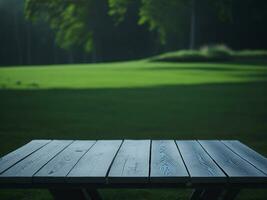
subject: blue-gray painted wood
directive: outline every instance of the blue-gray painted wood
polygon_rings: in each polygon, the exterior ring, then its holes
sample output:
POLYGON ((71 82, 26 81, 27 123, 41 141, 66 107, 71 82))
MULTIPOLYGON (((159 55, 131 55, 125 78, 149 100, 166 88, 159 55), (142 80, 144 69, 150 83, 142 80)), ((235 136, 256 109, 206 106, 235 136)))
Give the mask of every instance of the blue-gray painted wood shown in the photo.
POLYGON ((175 182, 186 182, 189 178, 189 176, 181 156, 175 143, 174 140, 154 140, 152 141, 151 154, 150 175, 150 181, 153 182, 157 182, 161 183, 168 182, 166 183, 175 182))
POLYGON ((49 143, 52 140, 33 140, 21 147, 0 158, 0 174, 2 173, 9 168, 29 155, 37 150, 41 148, 45 145, 49 143))
POLYGON ((222 142, 226 145, 233 151, 237 154, 241 156, 241 157, 249 162, 257 168, 263 172, 267 175, 267 158, 253 150, 247 146, 236 140, 223 140, 222 142))
POLYGON ((0 182, 5 181, 5 182, 18 183, 18 182, 23 183, 31 183, 32 181, 32 176, 43 166, 50 160, 66 147, 73 141, 67 140, 53 140, 53 141, 49 143, 42 148, 33 153, 27 157, 10 168, 2 174, 0 176, 0 182))
POLYGON ((189 177, 192 183, 196 182, 198 186, 202 184, 222 183, 220 182, 226 178, 222 175, 222 171, 228 175, 227 181, 237 184, 241 187, 251 185, 251 186, 258 185, 265 187, 267 184, 266 174, 264 174, 265 166, 265 158, 240 142, 234 141, 177 141, 177 147, 173 140, 149 141, 151 140, 126 140, 122 145, 122 140, 101 140, 94 143, 94 141, 46 140, 36 140, 4 156, 0 161, 0 166, 4 170, 0 177, 0 186, 5 186, 7 185, 16 187, 18 183, 24 187, 35 187, 40 183, 52 183, 76 184, 88 183, 89 184, 108 183, 107 186, 118 183, 126 184, 127 187, 136 183, 146 186, 154 186, 148 182, 150 177, 151 183, 158 183, 165 186, 171 183, 188 183, 186 172, 189 171, 191 177, 189 177), (182 167, 185 162, 186 170, 182 167))
POLYGON ((108 177, 108 182, 119 183, 133 183, 138 182, 138 183, 142 182, 143 183, 148 182, 149 174, 150 147, 150 140, 125 140, 122 145, 110 169, 108 177))
POLYGON ((33 180, 35 182, 39 182, 43 183, 48 182, 63 182, 66 180, 66 176, 75 165, 78 161, 93 145, 96 141, 81 141, 77 140, 79 141, 75 141, 57 155, 44 166, 34 175, 33 180))
POLYGON ((217 183, 226 182, 227 178, 225 174, 210 157, 201 146, 197 141, 189 140, 179 140, 181 141, 176 141, 184 161, 191 177, 190 182, 195 183, 217 183))
POLYGON ((228 180, 229 182, 238 183, 265 183, 267 182, 266 175, 257 169, 249 163, 233 152, 221 142, 220 141, 216 141, 200 140, 199 142, 212 158, 228 176, 228 180))
POLYGON ((118 150, 122 142, 122 140, 98 140, 93 146, 78 162, 70 172, 67 176, 67 182, 76 183, 103 183, 106 181, 106 177, 107 173, 112 161, 118 150))

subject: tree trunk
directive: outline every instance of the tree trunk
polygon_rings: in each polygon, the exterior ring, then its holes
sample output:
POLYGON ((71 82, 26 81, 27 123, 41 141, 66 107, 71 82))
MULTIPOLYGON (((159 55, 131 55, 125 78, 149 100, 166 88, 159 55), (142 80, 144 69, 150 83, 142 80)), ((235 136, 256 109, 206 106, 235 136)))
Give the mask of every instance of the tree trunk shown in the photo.
POLYGON ((23 64, 22 49, 22 47, 20 39, 19 27, 18 18, 18 13, 17 9, 14 9, 13 17, 14 27, 14 35, 17 51, 17 56, 18 64, 23 64))
POLYGON ((56 43, 54 38, 52 39, 53 41, 53 64, 55 64, 59 63, 57 52, 58 51, 56 43))
POLYGON ((102 60, 102 44, 101 39, 102 39, 97 32, 97 28, 96 30, 93 34, 93 38, 94 44, 93 42, 94 47, 93 45, 92 56, 92 62, 101 62, 102 60))
POLYGON ((27 24, 27 64, 32 64, 32 53, 31 38, 31 28, 32 28, 30 24, 27 24))
POLYGON ((97 62, 98 58, 97 49, 96 42, 93 34, 93 46, 91 56, 92 54, 91 61, 92 62, 94 63, 97 62))
POLYGON ((196 0, 192 0, 191 3, 191 18, 190 22, 191 20, 190 25, 190 37, 189 48, 191 49, 195 49, 195 45, 196 33, 196 0))
POLYGON ((104 21, 107 19, 107 15, 108 5, 107 5, 105 0, 95 0, 97 1, 93 1, 92 9, 90 15, 91 18, 96 20, 92 20, 91 25, 91 26, 93 30, 93 41, 92 58, 92 62, 99 62, 103 61, 103 40, 105 33, 104 34, 103 24, 99 24, 98 22, 100 21, 104 21))
POLYGON ((88 63, 88 57, 86 52, 84 52, 83 55, 83 61, 84 63, 88 63))
POLYGON ((74 56, 72 51, 70 49, 69 54, 69 63, 72 64, 74 63, 74 56))

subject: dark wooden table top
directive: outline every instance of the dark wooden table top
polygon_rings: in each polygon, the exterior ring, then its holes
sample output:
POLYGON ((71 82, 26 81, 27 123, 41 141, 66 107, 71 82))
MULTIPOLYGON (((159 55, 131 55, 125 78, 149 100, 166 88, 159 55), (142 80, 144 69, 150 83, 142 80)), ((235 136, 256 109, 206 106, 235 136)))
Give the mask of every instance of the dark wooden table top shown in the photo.
POLYGON ((125 186, 162 187, 177 186, 192 187, 206 185, 219 185, 228 184, 237 185, 241 187, 252 187, 256 185, 266 187, 267 183, 267 159, 241 142, 234 140, 225 140, 221 141, 217 140, 97 140, 33 140, 27 144, 0 158, 0 187, 47 187, 51 185, 69 186, 74 185, 92 185, 102 187, 125 186))

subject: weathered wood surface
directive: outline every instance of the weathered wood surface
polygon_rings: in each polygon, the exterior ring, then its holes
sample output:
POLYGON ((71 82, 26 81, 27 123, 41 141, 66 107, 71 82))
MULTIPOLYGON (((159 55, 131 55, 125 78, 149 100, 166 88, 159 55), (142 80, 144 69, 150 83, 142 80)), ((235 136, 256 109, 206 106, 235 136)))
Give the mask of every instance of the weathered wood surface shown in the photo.
POLYGON ((197 141, 187 140, 189 141, 176 141, 188 170, 191 178, 189 182, 196 183, 203 183, 212 182, 217 183, 222 182, 226 182, 226 176, 223 172, 205 151, 197 141))
POLYGON ((29 155, 42 147, 52 141, 50 140, 32 140, 32 141, 21 147, 0 158, 0 174, 2 173, 9 168, 29 155))
POLYGON ((44 146, 44 147, 33 153, 21 161, 16 164, 0 175, 0 181, 2 181, 19 182, 31 183, 32 177, 36 172, 50 160, 66 147, 73 142, 69 140, 53 140, 53 141, 44 146))
POLYGON ((0 187, 7 184, 15 187, 19 184, 25 184, 29 187, 39 185, 45 185, 44 183, 53 185, 57 184, 64 185, 90 184, 111 186, 126 185, 152 186, 157 183, 163 186, 174 184, 188 186, 203 184, 207 185, 231 183, 247 186, 261 185, 267 186, 266 163, 266 158, 238 141, 198 140, 185 141, 179 140, 176 141, 172 140, 102 140, 94 141, 86 140, 82 141, 64 140, 35 140, 0 158, 0 187))
POLYGON ((203 147, 213 159, 228 176, 228 182, 242 183, 246 182, 251 183, 261 183, 266 182, 266 178, 265 174, 260 171, 232 151, 228 148, 221 142, 220 141, 216 141, 200 140, 200 143, 203 147))
POLYGON ((247 146, 236 140, 223 140, 222 142, 226 145, 233 151, 244 159, 251 163, 253 165, 258 169, 265 173, 267 176, 267 158, 258 153, 247 146))
POLYGON ((122 142, 121 140, 101 140, 96 142, 93 146, 79 161, 70 172, 67 176, 67 182, 77 182, 100 183, 104 183, 109 168, 122 142))
POLYGON ((89 141, 76 141, 71 144, 56 156, 44 166, 35 174, 33 178, 34 182, 64 182, 66 178, 67 175, 70 171, 84 154, 91 148, 96 141, 91 141, 87 140, 89 141))
POLYGON ((189 176, 181 156, 175 143, 173 140, 153 140, 152 142, 151 153, 151 164, 150 168, 151 168, 150 178, 151 182, 186 182, 189 178, 189 176))
POLYGON ((144 183, 148 182, 149 176, 149 172, 150 150, 150 140, 125 140, 122 145, 116 157, 115 158, 108 175, 108 181, 118 183, 128 183, 140 182, 144 183))

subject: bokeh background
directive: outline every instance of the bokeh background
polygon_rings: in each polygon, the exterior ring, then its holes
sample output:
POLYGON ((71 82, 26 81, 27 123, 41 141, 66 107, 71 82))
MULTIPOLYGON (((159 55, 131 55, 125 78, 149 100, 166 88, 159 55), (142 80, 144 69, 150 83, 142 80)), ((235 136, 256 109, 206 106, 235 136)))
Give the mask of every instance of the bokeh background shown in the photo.
MULTIPOLYGON (((267 1, 262 0, 122 0, 0 0, 0 157, 33 139, 220 139, 238 139, 266 156, 267 152, 267 65, 267 1)), ((101 190, 104 199, 141 199, 146 200, 157 199, 187 199, 191 190, 167 190, 101 190)), ((0 189, 0 200, 23 199, 36 200, 53 199, 47 190, 6 190, 0 189)), ((239 200, 266 200, 267 190, 243 190, 238 197, 239 200)))

